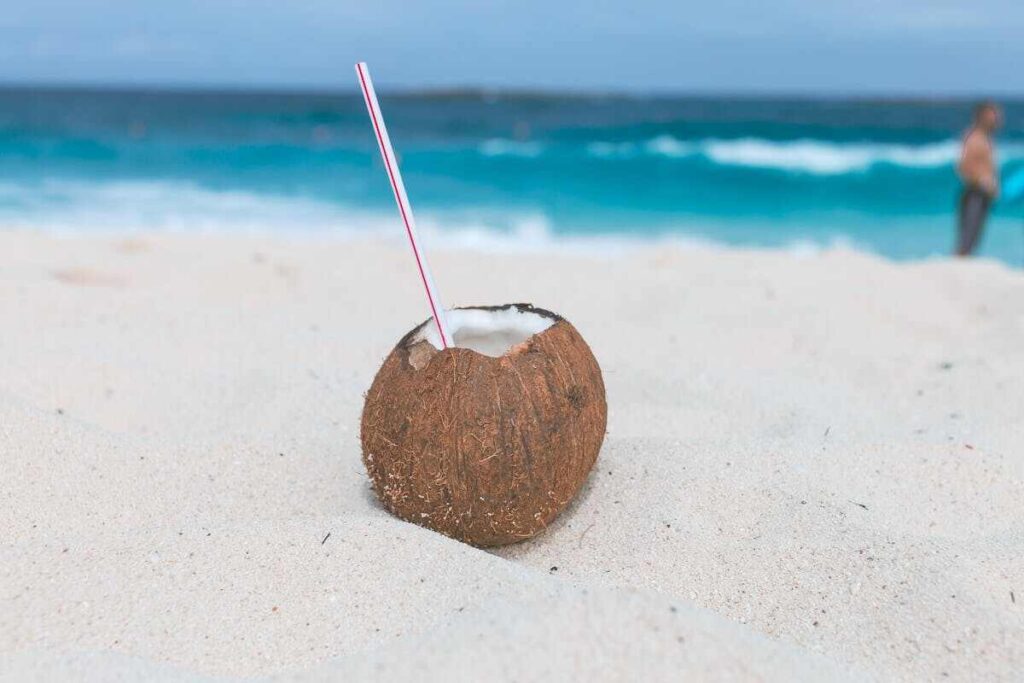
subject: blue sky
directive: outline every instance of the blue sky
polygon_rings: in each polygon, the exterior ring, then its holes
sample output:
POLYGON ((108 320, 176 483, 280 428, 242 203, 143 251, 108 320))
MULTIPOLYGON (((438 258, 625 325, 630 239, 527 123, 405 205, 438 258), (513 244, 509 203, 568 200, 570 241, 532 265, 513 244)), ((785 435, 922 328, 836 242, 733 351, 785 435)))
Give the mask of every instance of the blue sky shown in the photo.
POLYGON ((0 82, 266 86, 297 88, 351 88, 353 61, 368 60, 380 87, 480 86, 602 90, 923 94, 1024 94, 1024 3, 1019 0, 771 0, 655 1, 522 0, 515 2, 408 0, 115 0, 0 0, 0 82))

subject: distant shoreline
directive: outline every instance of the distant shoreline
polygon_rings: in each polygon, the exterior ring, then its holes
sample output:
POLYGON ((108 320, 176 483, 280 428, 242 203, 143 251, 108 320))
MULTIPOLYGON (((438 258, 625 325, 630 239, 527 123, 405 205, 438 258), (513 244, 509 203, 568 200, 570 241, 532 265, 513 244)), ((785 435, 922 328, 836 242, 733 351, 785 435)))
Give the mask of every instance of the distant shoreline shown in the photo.
MULTIPOLYGON (((838 102, 872 104, 927 105, 972 104, 980 99, 992 97, 1006 103, 1024 103, 1024 97, 1018 95, 985 93, 907 94, 856 92, 757 91, 665 90, 631 91, 608 89, 566 89, 519 87, 494 87, 474 85, 451 87, 389 87, 385 84, 379 89, 382 94, 391 97, 434 100, 555 100, 668 101, 809 102, 838 102)), ((69 94, 80 93, 94 95, 214 95, 302 97, 335 97, 358 98, 359 94, 354 87, 337 88, 308 86, 168 83, 101 83, 19 82, 0 82, 0 94, 69 94)))

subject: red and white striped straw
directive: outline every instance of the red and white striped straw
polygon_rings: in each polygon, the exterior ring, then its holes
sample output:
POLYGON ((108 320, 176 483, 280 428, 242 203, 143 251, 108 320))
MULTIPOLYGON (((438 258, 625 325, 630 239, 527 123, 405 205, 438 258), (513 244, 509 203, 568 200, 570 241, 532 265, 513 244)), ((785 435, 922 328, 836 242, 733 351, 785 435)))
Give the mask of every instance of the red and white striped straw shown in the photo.
POLYGON ((361 62, 355 66, 364 98, 388 176, 416 261, 427 296, 433 317, 438 330, 443 348, 449 348, 451 338, 449 334, 444 310, 439 297, 428 266, 425 254, 419 243, 413 213, 407 197, 404 185, 366 64, 361 62))

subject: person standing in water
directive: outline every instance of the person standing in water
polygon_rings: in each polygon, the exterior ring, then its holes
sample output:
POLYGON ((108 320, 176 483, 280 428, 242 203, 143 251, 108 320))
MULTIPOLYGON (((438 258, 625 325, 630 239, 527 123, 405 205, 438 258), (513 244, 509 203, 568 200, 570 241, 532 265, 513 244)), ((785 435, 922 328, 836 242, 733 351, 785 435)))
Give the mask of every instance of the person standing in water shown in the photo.
POLYGON ((999 183, 992 137, 1001 125, 1002 115, 1000 108, 993 102, 983 102, 976 107, 973 124, 964 137, 958 172, 963 184, 958 213, 958 234, 955 252, 957 256, 970 256, 979 243, 991 204, 999 196, 999 183))

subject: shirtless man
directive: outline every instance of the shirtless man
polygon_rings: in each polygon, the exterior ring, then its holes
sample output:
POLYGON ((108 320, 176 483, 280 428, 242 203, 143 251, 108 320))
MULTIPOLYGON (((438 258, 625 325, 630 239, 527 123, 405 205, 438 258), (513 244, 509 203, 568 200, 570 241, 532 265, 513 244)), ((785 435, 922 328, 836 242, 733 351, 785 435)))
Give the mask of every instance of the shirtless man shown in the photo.
POLYGON ((1000 108, 994 102, 985 102, 976 106, 973 126, 965 135, 958 170, 963 186, 959 205, 957 249, 956 256, 968 256, 974 251, 980 239, 991 203, 998 197, 999 188, 992 137, 1001 124, 1002 116, 1000 108))

